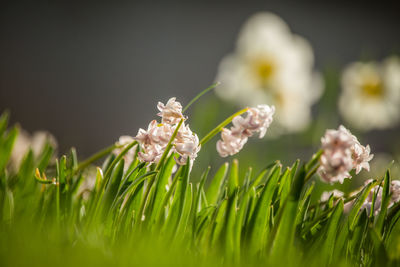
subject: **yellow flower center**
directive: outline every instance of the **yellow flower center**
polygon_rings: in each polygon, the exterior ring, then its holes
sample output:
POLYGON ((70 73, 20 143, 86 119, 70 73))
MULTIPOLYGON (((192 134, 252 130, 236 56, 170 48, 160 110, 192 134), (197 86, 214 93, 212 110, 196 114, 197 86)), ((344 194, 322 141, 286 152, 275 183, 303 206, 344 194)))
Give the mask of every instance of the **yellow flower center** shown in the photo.
POLYGON ((362 91, 365 96, 374 98, 378 98, 383 96, 384 92, 384 88, 382 82, 379 80, 375 80, 377 81, 371 81, 367 82, 362 85, 362 91))
POLYGON ((275 67, 272 61, 267 59, 257 59, 253 64, 255 72, 260 81, 263 85, 267 84, 274 73, 275 71, 275 67))

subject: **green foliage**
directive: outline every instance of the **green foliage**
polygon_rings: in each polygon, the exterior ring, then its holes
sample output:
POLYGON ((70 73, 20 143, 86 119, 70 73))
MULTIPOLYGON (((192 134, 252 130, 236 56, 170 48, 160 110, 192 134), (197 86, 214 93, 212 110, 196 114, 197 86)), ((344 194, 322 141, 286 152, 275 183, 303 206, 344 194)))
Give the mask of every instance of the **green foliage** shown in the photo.
POLYGON ((397 223, 400 216, 400 203, 389 207, 391 177, 388 171, 383 180, 374 180, 354 197, 346 200, 330 198, 327 202, 311 201, 315 184, 309 181, 316 170, 319 152, 309 161, 301 164, 297 160, 292 166, 284 167, 279 161, 268 165, 259 173, 254 175, 251 167, 242 178, 238 160, 222 164, 213 177, 209 177, 210 168, 206 169, 200 177, 191 177, 190 163, 175 170, 175 155, 166 153, 158 166, 141 163, 135 158, 127 167, 124 157, 128 150, 134 149, 136 142, 129 144, 117 155, 112 155, 112 146, 100 152, 88 160, 78 163, 75 150, 55 160, 54 149, 48 143, 37 158, 30 150, 16 170, 11 167, 12 148, 18 134, 18 128, 7 128, 8 115, 3 115, 0 119, 0 261, 2 266, 15 265, 105 265, 146 265, 248 266, 264 264, 275 266, 353 266, 394 265, 399 264, 400 230, 397 223), (362 205, 375 185, 382 185, 382 198, 380 212, 366 211, 362 205), (108 155, 101 168, 96 168, 90 163, 108 155), (350 209, 344 209, 350 200, 354 201, 350 209))

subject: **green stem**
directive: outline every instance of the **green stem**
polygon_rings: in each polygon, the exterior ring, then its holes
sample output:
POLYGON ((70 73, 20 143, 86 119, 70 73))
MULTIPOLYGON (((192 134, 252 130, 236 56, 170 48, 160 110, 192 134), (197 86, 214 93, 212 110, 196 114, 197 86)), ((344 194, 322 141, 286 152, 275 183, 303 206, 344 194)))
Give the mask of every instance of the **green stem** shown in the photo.
POLYGON ((55 183, 56 189, 56 211, 57 223, 59 226, 61 222, 60 215, 60 187, 59 178, 57 174, 56 179, 56 185, 55 183))
POLYGON ((125 146, 124 147, 124 148, 118 156, 116 157, 108 168, 104 176, 107 180, 107 178, 111 173, 116 164, 117 164, 128 151, 129 150, 138 143, 137 141, 133 141, 133 142, 125 146))
POLYGON ((213 89, 217 87, 220 83, 221 82, 217 82, 213 84, 212 85, 205 89, 193 98, 185 107, 182 112, 183 113, 195 102, 202 96, 213 89))
POLYGON ((211 131, 200 141, 200 145, 204 145, 206 143, 218 133, 227 125, 232 121, 234 117, 238 116, 246 112, 247 112, 248 108, 245 108, 235 113, 222 122, 215 128, 211 131))
POLYGON ((168 143, 165 150, 158 163, 155 169, 155 171, 160 170, 160 169, 163 164, 163 163, 168 155, 170 150, 171 150, 173 141, 174 141, 179 129, 181 126, 184 120, 185 119, 181 119, 177 126, 168 143))
POLYGON ((91 164, 92 163, 107 155, 113 151, 113 150, 118 146, 114 144, 114 145, 108 147, 100 151, 95 154, 78 165, 78 166, 74 171, 74 173, 76 173, 81 170, 85 168, 91 164))
POLYGON ((90 226, 92 221, 95 216, 96 218, 100 208, 100 203, 105 189, 108 182, 110 178, 111 173, 115 166, 130 149, 137 144, 137 141, 133 141, 133 142, 125 146, 124 147, 124 148, 121 152, 113 161, 106 171, 106 172, 102 181, 101 182, 99 190, 95 195, 94 198, 93 208, 94 208, 92 216, 91 215, 88 223, 88 226, 90 226))
POLYGON ((305 185, 317 171, 320 166, 320 164, 317 164, 312 170, 308 172, 305 178, 304 183, 305 185))
POLYGON ((313 155, 311 159, 306 165, 306 171, 308 171, 317 163, 318 163, 319 160, 323 152, 323 151, 321 148, 318 152, 313 155))

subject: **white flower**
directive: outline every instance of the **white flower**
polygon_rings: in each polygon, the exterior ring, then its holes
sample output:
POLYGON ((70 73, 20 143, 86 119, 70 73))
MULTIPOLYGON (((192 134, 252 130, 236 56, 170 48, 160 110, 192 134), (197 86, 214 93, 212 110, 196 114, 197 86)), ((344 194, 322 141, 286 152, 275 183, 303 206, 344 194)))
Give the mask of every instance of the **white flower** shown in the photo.
POLYGON ((32 135, 22 129, 20 129, 19 133, 15 141, 11 154, 10 158, 10 162, 14 170, 18 170, 22 161, 24 157, 28 152, 30 148, 31 149, 35 158, 39 157, 46 143, 49 143, 53 148, 57 148, 57 142, 53 135, 47 132, 43 131, 34 132, 32 135))
POLYGON ((199 139, 197 135, 193 133, 189 127, 189 125, 184 125, 183 123, 178 131, 178 132, 174 142, 174 146, 176 151, 181 157, 177 161, 178 164, 182 165, 186 164, 187 160, 188 156, 192 162, 197 156, 198 151, 199 152, 201 147, 199 143, 199 139))
POLYGON ((273 121, 273 117, 275 110, 275 106, 262 105, 258 105, 257 108, 248 108, 246 119, 240 116, 236 116, 232 121, 235 131, 242 131, 247 130, 251 132, 259 132, 259 138, 263 138, 268 128, 273 121))
POLYGON ((230 155, 233 155, 239 152, 247 141, 248 137, 252 136, 255 132, 259 133, 259 138, 263 138, 267 130, 273 120, 273 115, 275 111, 275 107, 273 106, 271 107, 267 105, 259 105, 255 108, 249 108, 247 111, 247 115, 244 119, 242 116, 237 116, 233 118, 232 122, 233 126, 230 130, 223 128, 221 132, 221 140, 217 141, 216 148, 221 157, 226 157, 230 155))
POLYGON ((149 125, 147 131, 143 129, 139 129, 138 133, 135 138, 139 143, 141 145, 142 151, 138 153, 139 160, 147 162, 158 162, 162 155, 173 133, 173 127, 168 124, 158 124, 156 120, 152 120, 149 125))
MULTIPOLYGON (((157 115, 162 116, 162 123, 160 124, 155 120, 149 123, 147 130, 139 129, 138 133, 135 138, 139 143, 142 149, 142 151, 138 153, 139 160, 147 162, 156 163, 160 160, 167 147, 178 124, 184 117, 182 114, 182 107, 180 103, 176 101, 175 96, 174 98, 169 99, 166 105, 160 102, 159 102, 157 106, 160 111, 157 115)), ((192 132, 188 125, 182 123, 174 140, 170 141, 173 146, 169 153, 173 153, 175 152, 179 154, 180 158, 176 159, 177 163, 182 165, 187 163, 188 157, 192 161, 196 158, 201 146, 200 147, 198 136, 192 132)))
MULTIPOLYGON (((116 141, 117 148, 114 149, 113 153, 116 155, 120 154, 125 148, 128 145, 135 141, 135 139, 134 138, 130 136, 124 135, 125 136, 121 136, 117 142, 116 141)), ((125 163, 124 169, 126 170, 129 166, 130 166, 134 159, 137 145, 136 147, 136 145, 127 151, 127 153, 123 156, 125 163)))
POLYGON ((352 152, 353 163, 355 166, 356 170, 356 174, 357 174, 363 169, 369 171, 370 169, 369 161, 373 158, 374 154, 370 154, 370 148, 368 144, 366 147, 362 146, 358 141, 354 144, 352 152))
MULTIPOLYGON (((363 204, 361 209, 366 209, 369 215, 372 206, 373 200, 374 195, 376 194, 376 197, 374 205, 374 214, 375 216, 380 212, 382 203, 383 191, 382 193, 383 188, 383 184, 381 185, 377 185, 372 188, 363 204)), ((389 191, 391 195, 389 202, 388 208, 392 207, 395 204, 400 201, 400 181, 398 180, 392 180, 390 186, 389 191)), ((363 184, 367 185, 373 180, 369 179, 363 184)))
POLYGON ((344 194, 342 191, 334 189, 335 190, 329 191, 324 191, 321 196, 321 202, 325 202, 328 201, 332 194, 334 198, 341 198, 345 195, 344 194))
POLYGON ((233 155, 237 153, 241 150, 248 139, 247 137, 238 135, 232 133, 232 131, 227 129, 223 128, 221 132, 221 140, 218 140, 216 145, 217 151, 221 157, 226 157, 230 155, 233 155))
POLYGON ((80 185, 77 191, 76 195, 78 196, 82 196, 82 197, 85 201, 89 200, 90 194, 94 189, 96 185, 96 176, 97 172, 96 168, 86 168, 84 172, 84 178, 81 180, 83 180, 80 185))
POLYGON ((339 109, 344 119, 355 127, 361 130, 382 129, 388 128, 394 126, 400 119, 400 59, 397 57, 390 57, 381 63, 373 62, 364 63, 360 62, 352 63, 344 69, 342 76, 342 93, 339 100, 339 109))
POLYGON ((338 130, 327 130, 325 134, 321 139, 321 141, 323 152, 320 158, 320 166, 318 170, 318 173, 323 181, 329 183, 340 182, 342 184, 345 178, 351 178, 350 171, 355 168, 358 175, 362 168, 369 170, 369 161, 374 157, 370 154, 370 150, 369 146, 365 147, 361 145, 355 136, 350 133, 351 132, 341 125, 338 130))
POLYGON ((347 138, 352 138, 351 154, 353 161, 354 168, 356 169, 356 174, 358 174, 362 169, 366 169, 368 172, 370 169, 369 161, 373 159, 374 154, 370 154, 370 149, 369 144, 365 147, 360 144, 357 138, 353 135, 352 135, 350 131, 343 126, 341 126, 343 125, 339 126, 339 132, 341 132, 343 137, 344 136, 348 136, 347 138))
POLYGON ((250 18, 241 30, 238 40, 236 51, 223 59, 219 67, 217 78, 222 83, 216 90, 217 94, 223 99, 237 103, 243 106, 255 106, 262 103, 270 103, 276 106, 276 120, 281 131, 292 132, 300 131, 306 128, 311 119, 311 105, 320 97, 322 90, 322 78, 313 71, 313 54, 312 49, 308 42, 302 37, 292 34, 286 23, 276 15, 269 13, 258 13, 250 18))
POLYGON ((182 114, 182 105, 178 102, 177 102, 175 97, 169 99, 166 105, 162 104, 164 103, 158 102, 158 103, 157 107, 160 112, 156 115, 162 117, 162 123, 171 124, 177 124, 183 118, 184 118, 182 114))

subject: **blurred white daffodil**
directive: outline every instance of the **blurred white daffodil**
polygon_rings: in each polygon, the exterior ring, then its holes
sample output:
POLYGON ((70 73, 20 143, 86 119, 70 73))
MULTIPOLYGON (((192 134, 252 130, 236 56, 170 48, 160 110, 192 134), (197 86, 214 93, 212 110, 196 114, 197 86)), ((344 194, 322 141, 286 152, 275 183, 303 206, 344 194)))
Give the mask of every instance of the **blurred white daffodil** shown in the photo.
POLYGON ((393 126, 400 120, 400 59, 397 57, 389 57, 381 63, 373 62, 364 63, 360 62, 352 63, 344 69, 342 76, 342 93, 339 100, 339 109, 344 119, 349 123, 360 130, 383 129, 393 126))
POLYGON ((244 26, 239 35, 236 51, 232 54, 225 57, 220 64, 217 79, 222 84, 216 90, 217 94, 223 99, 237 103, 243 106, 254 106, 264 103, 268 103, 276 106, 276 116, 277 128, 274 132, 294 132, 304 130, 311 120, 311 105, 320 97, 323 86, 322 78, 313 69, 314 60, 311 46, 305 39, 292 33, 286 23, 276 15, 269 13, 260 13, 251 17, 244 26))
POLYGON ((30 149, 31 149, 35 158, 39 157, 42 152, 43 148, 45 147, 46 143, 50 144, 53 148, 57 149, 57 141, 53 135, 45 131, 38 131, 33 133, 32 135, 21 128, 19 134, 15 141, 13 149, 11 154, 10 161, 12 167, 16 170, 18 169, 23 159, 30 149))

